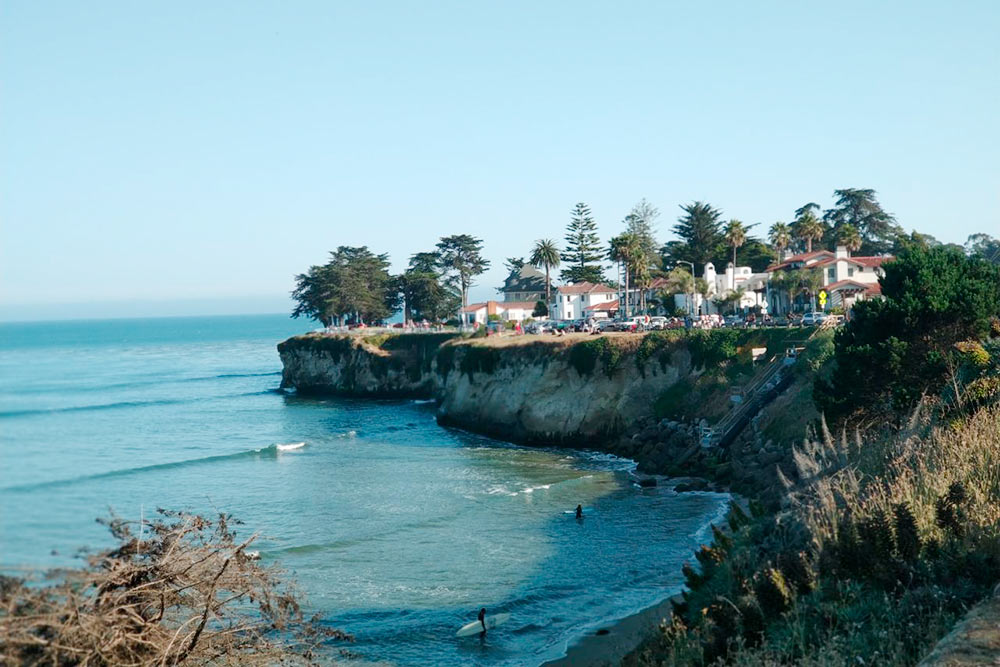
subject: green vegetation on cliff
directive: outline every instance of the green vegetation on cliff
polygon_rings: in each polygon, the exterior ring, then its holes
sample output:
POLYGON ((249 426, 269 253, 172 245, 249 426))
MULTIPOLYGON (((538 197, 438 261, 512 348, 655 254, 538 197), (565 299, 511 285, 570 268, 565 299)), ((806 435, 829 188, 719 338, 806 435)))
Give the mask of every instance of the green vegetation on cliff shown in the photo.
MULTIPOLYGON (((783 411, 786 415, 762 426, 787 449, 775 471, 783 490, 783 501, 768 511, 754 500, 751 518, 735 507, 729 518, 731 534, 716 532, 714 542, 695 554, 699 567, 685 567, 688 589, 669 621, 625 662, 634 665, 782 665, 914 665, 966 610, 991 592, 1000 574, 1000 272, 978 260, 945 250, 916 249, 887 266, 886 302, 866 305, 834 339, 812 338, 797 363, 795 383, 766 412, 783 411), (814 377, 819 405, 839 416, 839 436, 831 435, 824 421, 804 443, 799 437, 803 415, 818 416, 806 383, 814 377), (851 423, 876 425, 849 438, 847 428, 851 423)), ((677 399, 697 393, 699 383, 715 381, 708 372, 688 384, 672 387, 677 399)))

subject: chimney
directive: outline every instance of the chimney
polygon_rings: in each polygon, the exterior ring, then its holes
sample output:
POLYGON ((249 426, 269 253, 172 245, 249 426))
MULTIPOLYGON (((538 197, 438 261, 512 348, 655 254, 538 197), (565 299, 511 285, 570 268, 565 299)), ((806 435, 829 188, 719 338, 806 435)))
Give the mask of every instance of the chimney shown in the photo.
POLYGON ((850 254, 846 246, 842 245, 836 245, 835 257, 838 259, 844 259, 850 257, 850 254))

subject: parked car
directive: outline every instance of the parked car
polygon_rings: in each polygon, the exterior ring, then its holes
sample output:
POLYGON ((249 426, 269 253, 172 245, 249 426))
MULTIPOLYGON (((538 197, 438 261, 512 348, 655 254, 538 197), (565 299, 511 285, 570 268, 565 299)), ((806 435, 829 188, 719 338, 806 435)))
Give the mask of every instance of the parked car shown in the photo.
POLYGON ((668 318, 661 316, 655 316, 650 318, 648 328, 652 330, 661 330, 667 328, 668 322, 668 318))
POLYGON ((801 320, 801 326, 817 326, 822 324, 826 321, 827 317, 825 313, 817 311, 813 311, 804 314, 801 320))
POLYGON ((723 326, 728 327, 744 327, 744 321, 742 317, 738 315, 729 315, 724 317, 723 326))

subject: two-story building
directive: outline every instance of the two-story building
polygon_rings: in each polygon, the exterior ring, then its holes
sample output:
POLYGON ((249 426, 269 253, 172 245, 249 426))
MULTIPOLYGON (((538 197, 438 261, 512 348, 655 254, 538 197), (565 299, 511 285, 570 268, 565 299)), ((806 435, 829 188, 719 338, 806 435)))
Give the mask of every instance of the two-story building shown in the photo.
MULTIPOLYGON (((879 297, 881 293, 879 278, 883 275, 882 264, 895 258, 891 256, 852 256, 845 246, 838 246, 835 251, 821 250, 789 256, 767 269, 768 274, 774 277, 778 272, 802 269, 814 269, 820 272, 822 289, 827 293, 827 307, 843 307, 846 311, 850 309, 856 301, 868 298, 879 297)), ((770 290, 769 297, 773 312, 787 312, 791 306, 788 302, 787 295, 775 290, 770 290)))
POLYGON ((723 273, 718 273, 713 263, 709 262, 705 264, 702 276, 707 285, 707 294, 676 294, 674 298, 676 308, 685 312, 697 315, 719 314, 721 309, 719 299, 734 292, 743 291, 740 300, 734 307, 741 312, 755 308, 767 310, 766 291, 768 273, 753 273, 752 268, 748 266, 735 266, 730 262, 723 273))
POLYGON ((607 285, 587 282, 582 282, 559 286, 554 295, 556 301, 550 305, 550 318, 557 320, 572 320, 593 317, 597 318, 610 316, 609 314, 617 311, 618 294, 616 289, 607 285))
POLYGON ((505 302, 529 302, 545 301, 545 276, 543 272, 529 264, 524 264, 518 269, 510 273, 501 290, 505 302))

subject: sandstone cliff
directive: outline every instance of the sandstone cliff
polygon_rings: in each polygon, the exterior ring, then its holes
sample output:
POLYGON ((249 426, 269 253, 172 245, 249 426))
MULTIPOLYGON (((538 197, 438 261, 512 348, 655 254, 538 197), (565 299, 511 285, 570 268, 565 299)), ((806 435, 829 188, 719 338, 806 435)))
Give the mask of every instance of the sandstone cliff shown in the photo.
POLYGON ((294 388, 301 393, 323 393, 349 396, 431 398, 435 390, 435 378, 432 372, 434 357, 442 343, 454 337, 454 334, 410 334, 373 336, 308 334, 291 338, 279 344, 278 349, 283 366, 281 388, 294 388))
POLYGON ((474 341, 449 343, 438 354, 436 371, 439 422, 518 442, 607 449, 629 425, 653 414, 654 404, 661 393, 691 372, 691 355, 680 345, 648 355, 639 338, 599 338, 582 341, 526 341, 504 346, 484 346, 474 341))

